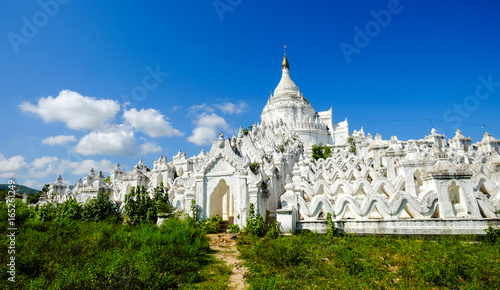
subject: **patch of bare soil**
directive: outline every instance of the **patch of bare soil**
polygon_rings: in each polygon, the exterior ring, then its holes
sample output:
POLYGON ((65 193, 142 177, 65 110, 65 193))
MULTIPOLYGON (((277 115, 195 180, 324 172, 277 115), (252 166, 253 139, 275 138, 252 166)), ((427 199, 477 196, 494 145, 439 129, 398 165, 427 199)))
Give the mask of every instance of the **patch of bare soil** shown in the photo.
POLYGON ((224 261, 230 268, 231 266, 233 272, 230 277, 229 289, 247 289, 248 287, 245 282, 244 276, 247 271, 247 268, 243 266, 243 260, 238 259, 239 253, 236 246, 236 240, 231 240, 232 234, 218 233, 220 234, 210 234, 206 235, 210 238, 210 248, 218 252, 215 255, 218 260, 224 261))

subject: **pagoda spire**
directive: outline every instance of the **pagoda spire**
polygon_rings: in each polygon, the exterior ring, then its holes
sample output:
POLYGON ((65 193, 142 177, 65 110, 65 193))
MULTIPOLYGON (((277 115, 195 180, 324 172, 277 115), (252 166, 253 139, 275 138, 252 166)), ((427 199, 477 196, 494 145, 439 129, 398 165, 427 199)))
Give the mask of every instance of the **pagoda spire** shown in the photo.
POLYGON ((287 46, 285 44, 284 47, 284 58, 282 64, 282 69, 286 69, 285 68, 289 70, 290 70, 289 66, 289 62, 288 62, 286 54, 286 50, 287 46))

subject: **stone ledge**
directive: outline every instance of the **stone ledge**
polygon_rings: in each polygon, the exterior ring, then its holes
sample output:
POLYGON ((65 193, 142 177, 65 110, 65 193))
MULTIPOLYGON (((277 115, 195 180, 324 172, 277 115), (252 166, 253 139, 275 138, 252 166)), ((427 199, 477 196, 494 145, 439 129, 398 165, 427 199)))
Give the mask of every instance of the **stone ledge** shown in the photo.
MULTIPOLYGON (((346 233, 369 234, 419 235, 460 235, 464 234, 485 235, 485 229, 491 225, 496 228, 500 228, 500 219, 429 219, 421 220, 389 220, 367 221, 357 221, 353 220, 339 221, 335 222, 336 227, 341 231, 346 233)), ((297 230, 309 230, 320 233, 326 233, 327 229, 327 222, 323 220, 318 221, 299 221, 297 224, 297 230)))

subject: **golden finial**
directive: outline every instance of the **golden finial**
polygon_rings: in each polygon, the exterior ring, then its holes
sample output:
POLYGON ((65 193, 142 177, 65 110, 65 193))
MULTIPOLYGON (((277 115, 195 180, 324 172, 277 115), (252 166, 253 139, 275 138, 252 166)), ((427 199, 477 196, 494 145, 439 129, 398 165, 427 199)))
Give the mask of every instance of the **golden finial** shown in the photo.
POLYGON ((282 69, 286 69, 285 68, 289 70, 290 68, 289 69, 289 65, 286 55, 286 50, 287 46, 285 44, 284 46, 284 58, 282 64, 282 69))

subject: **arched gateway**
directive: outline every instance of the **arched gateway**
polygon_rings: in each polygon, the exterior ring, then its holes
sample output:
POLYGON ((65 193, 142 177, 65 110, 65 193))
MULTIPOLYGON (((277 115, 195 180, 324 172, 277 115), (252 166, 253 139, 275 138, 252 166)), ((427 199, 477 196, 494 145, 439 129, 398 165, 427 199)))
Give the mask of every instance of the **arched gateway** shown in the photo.
POLYGON ((211 150, 207 154, 205 161, 199 165, 186 183, 192 185, 186 187, 184 203, 184 208, 189 208, 193 199, 200 208, 203 219, 217 215, 221 215, 225 221, 234 216, 234 223, 243 227, 247 217, 247 213, 250 203, 254 204, 256 209, 260 214, 265 213, 267 201, 258 189, 261 184, 263 179, 260 173, 256 175, 249 168, 250 160, 237 154, 233 149, 229 140, 224 140, 223 134, 221 133, 218 140, 214 142, 211 150))

